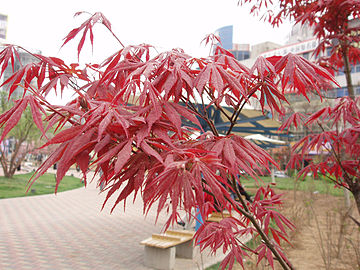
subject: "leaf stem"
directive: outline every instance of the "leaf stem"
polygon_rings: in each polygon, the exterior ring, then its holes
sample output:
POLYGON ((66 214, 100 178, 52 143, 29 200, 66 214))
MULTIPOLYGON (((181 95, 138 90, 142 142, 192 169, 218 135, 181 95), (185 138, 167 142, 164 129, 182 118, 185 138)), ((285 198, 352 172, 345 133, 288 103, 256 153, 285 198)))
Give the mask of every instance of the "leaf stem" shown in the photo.
MULTIPOLYGON (((234 110, 234 112, 232 116, 231 115, 230 126, 226 134, 227 135, 229 135, 232 131, 232 130, 236 123, 238 118, 246 103, 246 101, 244 101, 242 105, 236 110, 234 110)), ((252 91, 247 98, 248 99, 253 95, 254 95, 257 90, 260 86, 261 84, 258 83, 252 90, 252 91)), ((240 102, 239 100, 239 106, 240 104, 241 100, 240 102)))

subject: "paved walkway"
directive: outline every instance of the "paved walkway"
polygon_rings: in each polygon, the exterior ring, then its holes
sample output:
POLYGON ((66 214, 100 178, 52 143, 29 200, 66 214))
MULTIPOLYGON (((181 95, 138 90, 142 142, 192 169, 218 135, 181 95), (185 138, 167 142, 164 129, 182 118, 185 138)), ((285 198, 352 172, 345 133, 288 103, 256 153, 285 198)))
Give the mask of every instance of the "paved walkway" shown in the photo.
MULTIPOLYGON (((0 270, 14 269, 18 270, 27 269, 116 269, 140 269, 149 269, 144 266, 144 247, 138 243, 153 233, 160 232, 166 216, 160 216, 156 226, 155 222, 155 211, 151 211, 145 219, 142 213, 142 203, 138 198, 133 205, 132 200, 128 200, 125 213, 123 204, 117 206, 114 212, 110 215, 111 201, 104 210, 100 211, 106 194, 100 194, 94 183, 86 187, 61 193, 29 197, 6 199, 0 199, 0 270)), ((220 256, 214 257, 204 255, 197 254, 194 260, 177 259, 175 269, 202 269, 220 260, 220 256)))

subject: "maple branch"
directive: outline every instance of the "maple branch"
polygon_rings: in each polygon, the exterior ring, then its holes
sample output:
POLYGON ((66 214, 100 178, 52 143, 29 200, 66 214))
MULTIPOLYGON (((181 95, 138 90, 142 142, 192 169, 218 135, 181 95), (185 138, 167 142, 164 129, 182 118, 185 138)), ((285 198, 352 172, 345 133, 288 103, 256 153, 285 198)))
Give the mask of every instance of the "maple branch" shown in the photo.
POLYGON ((107 27, 107 28, 113 36, 119 43, 123 48, 125 48, 124 44, 120 41, 120 39, 116 36, 112 30, 107 27))
POLYGON ((21 49, 35 58, 36 58, 41 61, 43 60, 35 54, 34 54, 28 50, 24 48, 23 47, 18 45, 13 45, 19 48, 20 49, 21 49))
POLYGON ((284 259, 275 248, 271 241, 258 223, 256 219, 250 211, 241 195, 239 191, 234 177, 232 175, 232 181, 231 185, 234 189, 240 202, 243 207, 243 208, 240 207, 229 200, 227 199, 235 208, 241 212, 244 216, 250 220, 266 245, 271 251, 283 268, 284 269, 293 270, 294 268, 291 264, 290 262, 286 262, 284 259))
POLYGON ((237 119, 239 116, 242 110, 243 106, 240 106, 242 107, 238 110, 237 111, 233 120, 230 121, 230 126, 228 130, 226 135, 229 135, 231 132, 237 121, 237 119))
POLYGON ((349 218, 360 228, 360 222, 355 219, 354 217, 349 214, 348 213, 349 218))
POLYGON ((342 40, 341 39, 340 43, 344 65, 345 70, 344 71, 346 79, 348 92, 349 96, 352 100, 355 100, 355 96, 354 91, 351 74, 351 70, 350 66, 349 59, 348 55, 349 49, 346 43, 346 41, 342 40))
MULTIPOLYGON (((280 255, 274 247, 270 240, 263 231, 261 227, 257 222, 256 220, 251 214, 248 208, 239 191, 236 187, 236 184, 235 187, 235 191, 244 209, 243 209, 237 205, 231 200, 230 199, 225 197, 226 200, 243 215, 250 220, 250 221, 254 226, 256 230, 265 243, 272 252, 275 260, 279 261, 279 262, 283 268, 284 269, 288 270, 292 270, 294 269, 292 265, 283 260, 282 256, 280 255)), ((243 247, 257 255, 259 254, 242 243, 243 247)), ((211 192, 205 189, 204 188, 204 192, 210 195, 215 198, 215 195, 211 192)))
POLYGON ((59 112, 54 108, 53 107, 47 100, 34 89, 33 89, 31 85, 29 85, 30 92, 32 92, 34 96, 40 99, 40 104, 45 106, 51 111, 55 113, 60 115, 63 119, 67 119, 68 122, 73 125, 78 124, 80 123, 78 122, 76 122, 67 117, 60 112, 59 112))
POLYGON ((219 136, 219 134, 213 122, 209 119, 208 115, 204 101, 202 94, 201 96, 202 106, 204 111, 204 115, 209 126, 215 136, 219 136))
POLYGON ((7 163, 8 161, 5 154, 1 148, 0 149, 0 161, 5 175, 8 175, 7 163))
POLYGON ((322 174, 322 176, 326 177, 327 179, 335 184, 336 184, 342 187, 343 188, 347 189, 347 190, 351 191, 350 188, 347 187, 342 184, 335 178, 335 179, 326 174, 322 174))
MULTIPOLYGON (((246 103, 246 101, 244 102, 243 103, 241 106, 240 105, 241 99, 237 105, 241 107, 237 109, 236 109, 231 117, 230 123, 231 123, 229 128, 226 134, 227 135, 229 135, 231 132, 237 121, 237 119, 239 116, 246 103)), ((256 94, 255 93, 261 85, 259 82, 252 90, 252 91, 247 98, 248 100, 252 95, 256 94)), ((244 99, 243 97, 242 101, 244 99)))
POLYGON ((249 210, 246 203, 241 196, 240 191, 238 190, 236 181, 234 177, 232 176, 231 175, 232 180, 231 178, 232 182, 231 180, 231 185, 234 189, 236 193, 236 194, 240 201, 246 212, 249 212, 249 210))
MULTIPOLYGON (((231 117, 227 114, 221 106, 216 103, 215 102, 215 106, 218 107, 216 108, 220 110, 229 121, 231 121, 231 117)), ((207 87, 203 88, 205 89, 207 93, 211 98, 213 100, 215 99, 214 95, 211 93, 207 87)))
POLYGON ((181 100, 183 102, 185 103, 183 104, 189 104, 190 107, 187 107, 194 112, 200 117, 202 116, 198 113, 198 112, 194 104, 189 100, 185 100, 185 99, 182 95, 181 100))
MULTIPOLYGON (((81 90, 85 92, 74 80, 73 82, 73 77, 69 77, 70 86, 79 94, 81 93, 77 92, 81 90)), ((21 49, 35 58, 42 62, 44 62, 44 60, 40 58, 37 54, 34 54, 28 50, 22 47, 23 46, 15 45, 20 49, 21 49)), ((51 69, 58 75, 60 75, 59 71, 54 69, 51 69)))
MULTIPOLYGON (((349 190, 351 191, 354 185, 353 186, 353 181, 352 181, 350 176, 348 174, 346 170, 343 166, 341 160, 340 155, 337 154, 333 146, 331 144, 330 146, 330 150, 335 158, 342 171, 344 174, 343 179, 344 177, 345 182, 349 185, 349 190)), ((325 131, 322 125, 317 121, 318 126, 320 127, 323 132, 325 132, 325 131)), ((344 188, 346 188, 345 186, 344 188)))
MULTIPOLYGON (((188 108, 198 116, 202 118, 207 123, 209 127, 212 131, 214 135, 218 136, 219 135, 217 130, 215 126, 214 126, 212 122, 207 116, 207 114, 204 114, 206 115, 200 113, 192 102, 189 100, 186 101, 183 96, 182 98, 181 96, 181 101, 185 103, 188 108)), ((207 111, 205 110, 204 110, 205 112, 207 111)))
MULTIPOLYGON (((102 19, 101 23, 107 28, 114 37, 119 43, 123 48, 125 47, 121 41, 119 39, 108 26, 104 23, 104 19, 102 19)), ((85 13, 91 16, 95 15, 91 13, 86 11, 81 12, 84 13, 85 13)))

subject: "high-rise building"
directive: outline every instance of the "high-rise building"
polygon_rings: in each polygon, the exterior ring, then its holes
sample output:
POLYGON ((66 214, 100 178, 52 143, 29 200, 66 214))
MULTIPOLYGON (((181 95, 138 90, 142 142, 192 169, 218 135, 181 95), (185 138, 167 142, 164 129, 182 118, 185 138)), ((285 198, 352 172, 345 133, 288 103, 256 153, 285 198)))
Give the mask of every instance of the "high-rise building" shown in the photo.
POLYGON ((237 60, 241 61, 249 58, 250 56, 250 45, 248 44, 241 44, 233 43, 233 27, 234 26, 230 25, 229 26, 225 26, 215 31, 215 35, 219 37, 221 42, 221 46, 225 49, 230 51, 234 56, 237 60))
POLYGON ((221 45, 224 49, 229 50, 231 50, 233 46, 233 26, 231 25, 227 26, 225 26, 216 30, 215 33, 220 39, 221 41, 221 45))
POLYGON ((4 42, 6 40, 7 28, 7 15, 0 14, 0 42, 4 42))

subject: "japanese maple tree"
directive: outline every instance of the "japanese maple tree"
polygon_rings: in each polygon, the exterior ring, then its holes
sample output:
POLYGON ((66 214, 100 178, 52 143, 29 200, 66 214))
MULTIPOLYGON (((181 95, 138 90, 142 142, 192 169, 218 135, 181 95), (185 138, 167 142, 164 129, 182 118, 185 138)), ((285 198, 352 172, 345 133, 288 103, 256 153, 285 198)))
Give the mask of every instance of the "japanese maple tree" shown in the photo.
MULTIPOLYGON (((193 58, 180 49, 158 53, 149 45, 123 46, 118 38, 120 49, 100 64, 90 64, 80 67, 78 63, 67 64, 59 58, 35 55, 39 62, 26 65, 2 84, 8 87, 9 95, 21 82, 25 95, 14 103, 12 108, 0 116, 0 124, 4 127, 3 140, 19 120, 26 107, 30 106, 35 124, 43 134, 53 128, 55 134, 43 146, 57 145, 56 149, 38 169, 30 180, 31 184, 57 162, 56 182, 58 186, 66 172, 74 163, 80 167, 86 185, 89 166, 99 175, 98 181, 107 193, 105 204, 110 197, 117 197, 112 210, 131 195, 140 196, 144 204, 144 213, 154 206, 159 214, 163 209, 169 212, 166 228, 179 221, 179 211, 183 210, 190 214, 192 209, 196 208, 205 222, 197 232, 195 241, 203 249, 209 247, 215 252, 220 248, 228 254, 222 263, 222 270, 227 264, 231 268, 235 260, 241 265, 250 252, 258 255, 258 262, 265 258, 273 268, 276 259, 285 270, 293 268, 280 247, 283 240, 287 241, 287 229, 293 229, 294 225, 275 209, 281 205, 281 195, 277 194, 269 187, 260 187, 251 202, 245 200, 238 189, 241 184, 240 169, 257 180, 257 172, 276 163, 266 151, 232 132, 240 113, 251 97, 259 100, 265 114, 267 108, 281 114, 281 104, 286 101, 283 91, 288 88, 305 95, 314 90, 320 92, 322 85, 335 81, 330 73, 323 68, 293 54, 282 57, 258 58, 253 67, 247 68, 236 60, 231 53, 220 47, 216 48, 214 55, 207 58, 193 58), (73 91, 77 96, 65 106, 53 105, 45 98, 55 89, 59 95, 65 91, 73 91), (220 132, 208 114, 209 106, 214 106, 229 122, 226 132, 220 132), (206 222, 207 216, 215 209, 226 209, 236 214, 217 223, 206 222), (263 239, 258 247, 250 248, 241 240, 244 235, 263 239), (230 190, 238 196, 237 201, 230 195, 230 190), (200 124, 200 119, 207 125, 208 131, 200 124), (35 79, 36 87, 29 83, 35 79), (232 110, 224 110, 225 106, 232 110)), ((110 22, 100 13, 95 13, 79 27, 72 30, 64 39, 64 45, 79 35, 78 57, 88 34, 92 44, 94 24, 101 23, 116 37, 112 31, 110 22)), ((8 64, 13 63, 20 47, 9 45, 0 53, 1 75, 8 64)), ((210 35, 204 41, 216 43, 216 37, 210 35)))
POLYGON ((300 164, 311 150, 326 153, 321 161, 317 162, 313 161, 301 171, 300 176, 311 172, 316 176, 319 172, 334 182, 336 186, 348 189, 353 195, 360 214, 360 158, 359 154, 360 144, 359 138, 360 124, 360 102, 359 97, 355 97, 354 88, 351 75, 351 67, 360 63, 360 0, 325 0, 321 1, 305 0, 281 0, 273 5, 278 5, 278 13, 271 12, 270 1, 264 0, 253 1, 249 0, 244 0, 243 3, 250 2, 254 3, 252 11, 256 13, 265 5, 269 8, 265 17, 274 25, 278 25, 285 18, 289 18, 302 25, 308 25, 313 28, 314 34, 320 43, 314 53, 318 56, 327 49, 330 51, 329 56, 318 58, 319 63, 333 73, 343 69, 345 76, 348 96, 337 100, 334 106, 327 106, 310 115, 293 114, 284 124, 281 129, 285 129, 293 124, 297 126, 301 125, 306 127, 310 133, 293 146, 293 156, 289 164, 292 168, 300 164))

